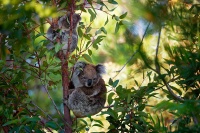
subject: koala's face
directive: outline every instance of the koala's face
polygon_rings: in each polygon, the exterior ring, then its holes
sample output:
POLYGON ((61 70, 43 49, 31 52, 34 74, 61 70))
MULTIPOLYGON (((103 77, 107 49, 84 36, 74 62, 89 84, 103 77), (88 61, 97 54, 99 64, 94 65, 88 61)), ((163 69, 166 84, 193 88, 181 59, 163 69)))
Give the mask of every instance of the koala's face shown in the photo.
POLYGON ((75 69, 78 70, 78 77, 81 84, 86 87, 92 87, 96 85, 99 81, 100 77, 101 79, 101 74, 105 72, 105 69, 103 65, 97 65, 95 66, 91 64, 85 64, 83 65, 82 63, 82 66, 75 69))
POLYGON ((87 87, 91 87, 96 85, 98 82, 100 78, 100 76, 97 72, 95 68, 95 66, 90 65, 86 65, 80 73, 79 75, 79 79, 82 84, 87 87))

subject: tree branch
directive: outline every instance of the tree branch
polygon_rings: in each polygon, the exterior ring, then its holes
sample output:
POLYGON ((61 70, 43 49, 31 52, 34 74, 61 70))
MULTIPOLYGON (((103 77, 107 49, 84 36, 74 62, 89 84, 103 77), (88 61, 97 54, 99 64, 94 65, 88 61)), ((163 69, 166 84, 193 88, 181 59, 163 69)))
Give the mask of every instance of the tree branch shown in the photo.
POLYGON ((171 95, 175 98, 174 99, 178 100, 182 102, 184 102, 184 99, 183 99, 175 94, 172 90, 170 86, 167 81, 166 81, 164 77, 162 77, 162 75, 160 71, 160 66, 158 60, 158 51, 160 43, 160 39, 161 35, 162 26, 160 26, 158 38, 156 50, 155 63, 156 71, 155 69, 151 69, 153 70, 159 75, 163 82, 166 87, 171 95))
POLYGON ((38 106, 32 101, 30 103, 34 105, 36 108, 37 106, 37 110, 38 109, 46 115, 50 120, 54 121, 57 126, 62 130, 61 126, 56 122, 53 120, 53 118, 42 109, 38 106))
POLYGON ((116 71, 118 73, 112 78, 115 78, 125 67, 133 58, 139 51, 141 46, 142 46, 144 38, 146 35, 148 29, 150 25, 150 24, 149 22, 146 28, 141 41, 139 45, 139 47, 131 56, 120 70, 116 71))

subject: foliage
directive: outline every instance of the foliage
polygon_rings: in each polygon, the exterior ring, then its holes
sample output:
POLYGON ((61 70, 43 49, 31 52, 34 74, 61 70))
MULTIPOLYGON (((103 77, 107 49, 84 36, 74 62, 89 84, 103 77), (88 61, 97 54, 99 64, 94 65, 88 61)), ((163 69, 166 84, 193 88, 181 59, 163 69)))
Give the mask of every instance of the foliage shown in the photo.
MULTIPOLYGON (((194 1, 158 1, 154 0, 136 1, 131 1, 131 4, 124 3, 113 0, 103 1, 98 0, 94 1, 89 0, 85 1, 76 1, 74 10, 83 16, 77 30, 79 38, 79 45, 75 52, 67 58, 69 65, 69 78, 72 71, 73 64, 78 60, 84 60, 91 63, 102 61, 112 61, 123 66, 117 73, 115 77, 118 77, 127 66, 128 70, 128 84, 123 84, 121 79, 110 78, 108 82, 107 107, 98 115, 105 119, 110 125, 105 130, 106 124, 100 120, 90 116, 86 119, 79 119, 73 123, 73 132, 89 132, 91 128, 96 127, 104 130, 104 132, 150 132, 154 133, 161 132, 198 132, 200 128, 199 124, 200 118, 199 114, 200 108, 199 94, 200 82, 200 28, 199 3, 194 1), (139 19, 143 24, 143 35, 135 34, 136 25, 134 19, 139 19), (124 4, 130 10, 117 13, 116 7, 124 4), (103 22, 99 19, 102 14, 105 16, 103 22), (151 42, 151 38, 156 38, 157 41, 151 42), (103 43, 109 43, 105 46, 102 46, 103 43), (110 36, 110 31, 114 34, 110 36), (132 20, 129 22, 124 19, 132 20), (166 52, 166 56, 162 55, 166 52)), ((51 21, 63 15, 63 11, 67 11, 71 10, 71 1, 66 0, 54 1, 39 0, 27 1, 16 0, 12 1, 0 1, 0 76, 0 123, 1 131, 8 132, 54 132, 52 131, 64 132, 65 123, 63 113, 62 95, 59 89, 62 85, 61 62, 55 54, 63 47, 56 43, 52 50, 48 50, 46 47, 50 41, 46 38, 46 31, 51 21)))

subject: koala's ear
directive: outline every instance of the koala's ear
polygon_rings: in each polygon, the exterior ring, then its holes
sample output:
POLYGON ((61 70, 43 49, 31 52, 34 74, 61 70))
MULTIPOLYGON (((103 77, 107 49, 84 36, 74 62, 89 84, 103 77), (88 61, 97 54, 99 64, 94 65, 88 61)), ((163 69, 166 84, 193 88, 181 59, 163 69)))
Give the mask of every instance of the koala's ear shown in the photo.
POLYGON ((97 64, 99 65, 96 65, 96 70, 98 74, 99 72, 100 76, 101 74, 105 74, 106 73, 105 68, 105 66, 101 64, 97 64))
POLYGON ((76 64, 74 66, 74 71, 76 75, 79 75, 80 72, 83 71, 84 68, 87 64, 84 62, 78 61, 80 62, 76 62, 76 64))

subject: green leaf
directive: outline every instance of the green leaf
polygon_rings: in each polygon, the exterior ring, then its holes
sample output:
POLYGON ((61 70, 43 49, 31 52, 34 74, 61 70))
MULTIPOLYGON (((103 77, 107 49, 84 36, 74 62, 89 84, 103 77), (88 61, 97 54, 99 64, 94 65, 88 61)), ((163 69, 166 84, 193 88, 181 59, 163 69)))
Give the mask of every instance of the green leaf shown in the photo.
POLYGON ((102 31, 100 29, 96 31, 95 34, 96 35, 100 34, 102 31))
POLYGON ((116 121, 118 116, 117 112, 116 112, 110 108, 108 108, 108 110, 104 112, 101 113, 106 114, 108 114, 114 118, 116 121))
POLYGON ((61 44, 56 44, 55 47, 55 52, 57 53, 64 45, 65 44, 59 45, 61 44))
POLYGON ((131 26, 132 25, 129 21, 123 20, 119 21, 122 22, 120 23, 126 26, 131 26))
POLYGON ((138 111, 143 111, 145 107, 145 104, 141 104, 140 106, 139 104, 138 111))
POLYGON ((109 82, 109 86, 110 84, 112 87, 113 83, 113 81, 110 77, 108 84, 109 82))
POLYGON ((81 36, 82 38, 83 34, 81 27, 78 27, 78 34, 80 38, 81 36))
POLYGON ((170 85, 170 87, 180 95, 182 95, 182 94, 181 90, 180 90, 175 87, 170 85))
POLYGON ((103 129, 103 126, 99 124, 95 124, 93 125, 92 126, 92 127, 97 126, 98 127, 102 127, 103 129))
POLYGON ((108 21, 108 15, 105 23, 104 26, 107 25, 108 21))
POLYGON ((108 98, 108 103, 110 106, 113 102, 113 98, 112 98, 115 94, 116 93, 113 92, 109 93, 108 98))
POLYGON ((84 124, 85 125, 89 125, 86 123, 88 122, 83 119, 80 119, 80 122, 81 120, 84 124))
POLYGON ((128 94, 127 97, 127 103, 130 103, 131 101, 131 94, 128 94))
POLYGON ((91 27, 87 27, 86 29, 86 33, 90 32, 92 28, 91 27))
POLYGON ((59 74, 50 73, 48 76, 49 76, 49 78, 55 82, 62 80, 61 79, 61 75, 59 74))
POLYGON ((89 48, 88 50, 88 53, 91 57, 92 53, 92 52, 89 48))
POLYGON ((143 116, 147 118, 148 118, 148 114, 142 111, 140 111, 138 112, 139 116, 143 116))
POLYGON ((93 45, 95 45, 101 42, 105 36, 99 36, 94 40, 93 45))
POLYGON ((123 92, 123 88, 120 84, 116 89, 116 93, 119 95, 121 95, 123 92))
POLYGON ((120 20, 118 16, 114 15, 115 20, 118 21, 120 20))
POLYGON ((138 82, 135 80, 134 81, 137 86, 139 86, 138 82))
POLYGON ((117 33, 119 29, 119 23, 117 21, 115 28, 115 33, 117 33))
POLYGON ((20 119, 17 119, 9 121, 4 124, 3 125, 3 126, 7 126, 8 125, 20 123, 20 119))
POLYGON ((30 122, 36 122, 40 121, 40 118, 36 117, 28 117, 27 119, 26 117, 25 123, 30 122))
POLYGON ((122 19, 126 17, 127 16, 127 12, 126 12, 119 17, 121 19, 122 19))
POLYGON ((99 120, 93 119, 93 120, 102 126, 103 126, 103 124, 101 120, 99 120))
POLYGON ((96 51, 98 49, 98 45, 96 43, 92 45, 94 49, 95 47, 96 51))
POLYGON ((87 54, 83 54, 82 57, 86 60, 91 63, 93 63, 91 57, 87 54))
POLYGON ((44 36, 46 34, 44 33, 38 33, 35 37, 35 39, 41 36, 44 36))
POLYGON ((82 36, 88 40, 90 40, 90 36, 92 35, 88 34, 83 34, 84 35, 82 36))
POLYGON ((112 86, 115 88, 118 84, 119 82, 119 80, 115 80, 117 81, 114 81, 112 86))
POLYGON ((59 128, 58 127, 53 121, 48 121, 50 122, 45 123, 46 126, 51 128, 55 130, 59 128))
POLYGON ((108 3, 115 4, 119 4, 114 0, 108 0, 108 3))
POLYGON ((91 22, 96 18, 96 14, 90 9, 88 9, 88 11, 90 14, 90 22, 91 22))
POLYGON ((105 33, 106 35, 107 33, 107 32, 105 28, 103 27, 101 27, 101 31, 105 33))

